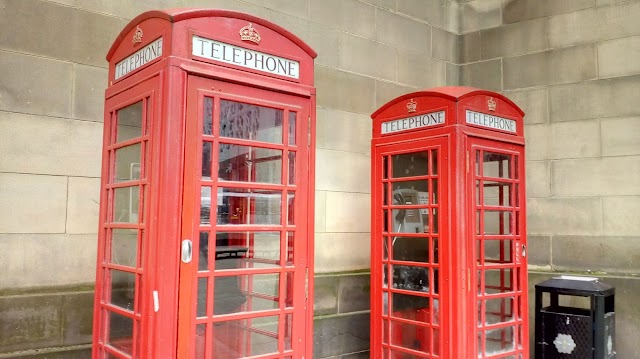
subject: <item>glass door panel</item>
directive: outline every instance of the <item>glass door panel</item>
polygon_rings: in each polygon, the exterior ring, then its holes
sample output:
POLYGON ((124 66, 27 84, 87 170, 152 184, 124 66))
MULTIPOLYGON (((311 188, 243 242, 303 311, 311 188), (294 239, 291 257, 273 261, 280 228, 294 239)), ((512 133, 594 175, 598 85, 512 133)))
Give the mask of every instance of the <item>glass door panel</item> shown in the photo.
MULTIPOLYGON (((102 284, 97 290, 99 300, 96 304, 96 311, 101 314, 98 316, 99 338, 95 349, 100 357, 139 359, 141 340, 144 334, 143 319, 146 308, 140 299, 146 287, 147 273, 143 265, 147 228, 144 214, 149 182, 148 161, 149 157, 151 112, 153 98, 149 95, 138 96, 132 95, 133 89, 107 101, 106 106, 109 110, 107 120, 107 133, 104 149, 108 165, 104 174, 106 182, 104 186, 105 210, 100 212, 106 217, 99 219, 102 227, 100 257, 98 272, 102 284), (127 101, 123 106, 123 98, 127 101)), ((142 85, 136 92, 149 91, 150 83, 142 85)))
POLYGON ((520 268, 526 269, 526 263, 515 254, 524 239, 519 230, 517 218, 523 214, 518 199, 522 194, 518 190, 520 186, 518 159, 522 152, 514 148, 508 151, 472 146, 472 156, 475 160, 472 178, 473 188, 475 232, 476 271, 477 295, 478 339, 477 354, 478 358, 491 358, 496 355, 521 354, 522 345, 517 338, 517 329, 522 321, 521 305, 519 303, 524 299, 519 276, 523 273, 520 268))
MULTIPOLYGON (((181 282, 190 282, 194 295, 189 303, 180 303, 192 307, 191 313, 180 321, 189 325, 194 336, 183 342, 191 346, 190 358, 242 358, 260 355, 300 357, 293 349, 303 344, 294 345, 293 336, 304 333, 305 298, 304 289, 306 270, 306 257, 293 255, 305 252, 306 222, 295 220, 307 218, 304 206, 294 206, 294 198, 305 195, 305 170, 296 166, 295 159, 306 157, 306 137, 306 122, 299 118, 306 110, 301 99, 244 88, 243 90, 282 98, 283 103, 269 102, 259 99, 248 101, 247 97, 237 98, 229 91, 217 93, 204 90, 212 86, 199 86, 210 80, 194 79, 190 93, 195 97, 188 106, 198 106, 189 110, 201 121, 190 145, 196 148, 194 191, 198 196, 189 200, 196 209, 196 221, 192 230, 200 239, 193 245, 198 255, 193 258, 194 274, 191 278, 181 274, 181 282)), ((190 296, 181 294, 182 299, 190 296)))
POLYGON ((380 260, 382 264, 382 307, 383 353, 390 358, 434 358, 440 351, 439 330, 440 314, 439 279, 437 217, 439 190, 438 185, 441 150, 433 146, 419 149, 383 153, 379 160, 381 172, 376 178, 380 181, 378 190, 382 198, 378 199, 375 205, 382 209, 381 222, 376 230, 382 234, 382 248, 380 260))

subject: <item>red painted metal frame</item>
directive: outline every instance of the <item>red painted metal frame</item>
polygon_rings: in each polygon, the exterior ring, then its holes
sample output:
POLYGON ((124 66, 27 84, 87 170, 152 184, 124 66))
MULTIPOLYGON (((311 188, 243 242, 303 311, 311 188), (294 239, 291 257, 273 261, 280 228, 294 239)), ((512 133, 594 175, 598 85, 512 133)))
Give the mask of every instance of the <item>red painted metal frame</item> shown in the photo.
MULTIPOLYGON (((109 63, 109 86, 106 91, 105 126, 103 149, 102 180, 94 322, 94 344, 99 343, 100 331, 105 329, 100 313, 101 299, 107 290, 102 272, 106 241, 104 233, 110 202, 106 196, 109 169, 110 113, 126 100, 144 93, 152 92, 151 123, 147 153, 149 164, 144 210, 146 234, 149 244, 144 253, 146 282, 139 294, 144 310, 140 318, 141 327, 145 335, 140 341, 140 358, 160 358, 177 357, 180 294, 179 280, 182 221, 192 210, 190 206, 183 206, 184 184, 189 175, 185 171, 185 156, 193 155, 185 150, 186 121, 190 120, 187 108, 188 76, 208 78, 243 86, 251 92, 251 88, 269 90, 276 99, 281 94, 295 95, 308 105, 309 142, 306 203, 301 197, 297 205, 305 204, 309 219, 314 217, 315 159, 315 92, 313 76, 313 63, 316 53, 299 38, 273 23, 250 15, 232 11, 205 9, 175 9, 147 12, 136 17, 121 31, 107 55, 109 63), (200 35, 246 48, 298 60, 300 64, 300 78, 295 81, 249 71, 222 64, 202 62, 191 57, 191 36, 195 31, 200 35), (115 64, 160 37, 163 39, 161 56, 115 81, 115 64), (239 41, 238 30, 250 22, 261 33, 262 41, 260 45, 239 41), (142 42, 137 44, 130 41, 137 28, 143 29, 142 42), (157 291, 160 307, 157 313, 153 311, 153 291, 157 291)), ((308 304, 305 310, 306 323, 304 336, 305 346, 294 355, 311 357, 313 338, 313 304, 308 304)), ((305 256, 308 270, 309 301, 313 299, 313 221, 309 221, 306 235, 307 239, 305 256)), ((102 358, 99 354, 95 344, 93 358, 102 358)))
MULTIPOLYGON (((448 229, 447 239, 442 229, 440 236, 440 275, 441 353, 436 358, 456 359, 463 358, 477 358, 478 341, 477 336, 477 295, 475 225, 474 159, 469 152, 478 146, 500 153, 510 153, 518 156, 518 187, 519 206, 516 210, 520 221, 519 245, 526 245, 526 227, 523 112, 509 99, 498 93, 467 87, 443 87, 403 95, 384 105, 373 114, 372 165, 372 185, 371 320, 371 358, 382 358, 383 339, 382 312, 382 256, 380 207, 382 203, 381 172, 382 157, 395 151, 410 152, 431 148, 442 142, 444 166, 448 171, 447 177, 440 182, 442 203, 440 224, 448 229), (435 112, 445 110, 446 122, 430 127, 383 134, 381 128, 383 122, 435 112), (466 123, 465 112, 470 110, 513 120, 517 123, 515 133, 474 126, 466 123), (416 102, 416 112, 408 113, 407 102, 416 102), (489 98, 497 104, 494 112, 488 109, 489 98)), ((522 355, 523 359, 529 357, 528 331, 526 258, 521 257, 518 266, 521 270, 519 279, 521 300, 519 304, 520 317, 512 325, 520 325, 522 329, 521 347, 506 355, 522 355)), ((503 354, 486 358, 501 358, 503 354)))

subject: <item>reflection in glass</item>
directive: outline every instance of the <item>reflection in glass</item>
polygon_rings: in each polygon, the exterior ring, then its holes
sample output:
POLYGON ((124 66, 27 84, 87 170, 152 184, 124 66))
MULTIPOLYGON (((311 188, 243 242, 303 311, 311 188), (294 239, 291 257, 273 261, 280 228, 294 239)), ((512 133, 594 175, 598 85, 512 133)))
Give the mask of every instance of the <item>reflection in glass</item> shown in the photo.
MULTIPOLYGON (((225 314, 245 312, 252 312, 279 308, 279 274, 261 274, 257 275, 222 276, 217 275, 214 280, 214 314, 225 314)), ((286 300, 292 300, 292 298, 280 298, 286 300)))
POLYGON ((137 246, 138 242, 138 231, 133 229, 120 229, 116 228, 112 230, 110 263, 131 267, 135 267, 136 263, 138 250, 137 246))
POLYGON ((482 176, 486 177, 503 178, 511 178, 511 165, 511 155, 489 152, 485 151, 483 154, 483 172, 482 176))
POLYGON ((226 100, 220 100, 220 136, 242 139, 259 141, 282 144, 282 130, 283 110, 270 108, 249 104, 226 100))
POLYGON ((428 151, 423 151, 411 153, 392 155, 393 163, 393 178, 398 178, 418 176, 423 176, 428 174, 428 151))
POLYGON ((110 324, 108 329, 109 333, 107 344, 127 354, 132 354, 133 323, 134 324, 133 319, 111 312, 107 312, 110 318, 105 322, 110 324))
POLYGON ((140 153, 141 147, 140 142, 132 145, 120 148, 115 151, 115 175, 114 182, 119 182, 136 180, 140 180, 140 153))
POLYGON ((278 330, 279 316, 272 316, 255 319, 247 319, 227 321, 216 323, 213 327, 213 358, 241 358, 251 356, 265 355, 278 352, 278 330))
POLYGON ((207 324, 197 324, 195 331, 196 336, 195 339, 195 355, 194 359, 205 359, 205 350, 204 348, 205 344, 206 328, 207 324))
POLYGON ((439 225, 438 210, 437 208, 433 208, 432 211, 432 231, 430 231, 434 234, 437 234, 439 229, 439 225))
POLYGON ((282 150, 267 149, 250 146, 245 146, 220 143, 218 176, 220 180, 249 182, 270 183, 279 184, 282 182, 282 150))
POLYGON ((433 175, 437 175, 438 173, 438 151, 436 150, 431 150, 431 166, 432 170, 431 174, 433 175))
POLYGON ((394 237, 392 242, 393 244, 393 260, 402 261, 409 261, 427 263, 429 262, 429 238, 411 237, 394 237))
POLYGON ((295 232, 291 231, 287 232, 287 236, 286 251, 287 249, 286 258, 286 264, 289 265, 293 265, 295 257, 293 256, 295 255, 294 250, 295 236, 295 232))
POLYGON ((493 330, 486 330, 486 355, 493 355, 513 350, 515 349, 515 342, 514 331, 513 327, 507 327, 493 330))
POLYGON ((433 243, 433 262, 434 264, 438 264, 439 262, 439 249, 438 238, 434 238, 432 239, 433 243))
POLYGON ((203 186, 201 189, 201 194, 200 217, 200 224, 210 224, 211 197, 211 187, 207 187, 203 186))
MULTIPOLYGON (((391 321, 390 336, 391 343, 390 344, 427 353, 431 350, 430 346, 431 342, 431 337, 430 328, 402 322, 391 321)), ((398 351, 398 355, 393 357, 401 358, 405 356, 398 351)), ((411 356, 412 358, 416 358, 416 356, 411 356)))
POLYGON ((383 159, 382 171, 383 173, 383 179, 387 179, 388 177, 388 165, 389 167, 388 160, 388 156, 384 156, 383 159))
POLYGON ((491 294, 504 293, 513 291, 512 278, 513 272, 511 268, 505 268, 501 269, 489 269, 485 270, 485 294, 491 294))
POLYGON ((484 253, 485 263, 512 263, 512 240, 494 240, 484 239, 484 253))
POLYGON ((142 101, 132 104, 117 111, 117 127, 116 142, 121 142, 138 137, 142 137, 142 109, 143 111, 142 101))
POLYGON ((206 141, 203 142, 202 157, 202 178, 209 180, 211 179, 212 163, 212 149, 213 143, 206 141))
POLYGON ((393 265, 393 288, 398 289, 420 292, 429 292, 429 269, 424 267, 393 265))
POLYGON ((513 298, 498 298, 496 299, 490 299, 485 301, 485 319, 486 317, 485 325, 495 324, 499 323, 508 322, 515 320, 514 316, 513 305, 513 298))
POLYGON ((221 199, 221 203, 218 207, 228 206, 228 215, 224 218, 218 218, 218 224, 227 225, 244 225, 253 224, 276 225, 281 224, 281 214, 282 192, 278 191, 232 188, 222 188, 221 199))
POLYGON ((113 190, 114 192, 114 216, 113 221, 120 223, 138 223, 139 199, 139 186, 132 186, 130 187, 117 188, 113 190))
POLYGON ((213 98, 208 97, 204 97, 203 102, 203 134, 208 135, 212 135, 213 112, 213 98))
MULTIPOLYGON (((498 182, 490 181, 484 181, 483 188, 483 192, 484 200, 483 204, 489 206, 512 206, 510 195, 511 193, 511 184, 507 183, 498 182)), ((480 203, 478 199, 478 203, 480 203)))
POLYGON ((511 212, 507 211, 496 211, 484 210, 484 234, 494 235, 498 235, 513 234, 510 229, 511 229, 511 212))
POLYGON ((432 196, 433 204, 438 204, 438 180, 439 179, 435 178, 431 180, 432 184, 432 196))
POLYGON ((289 191, 287 197, 288 201, 287 212, 287 224, 290 225, 294 225, 295 223, 295 192, 289 191))
MULTIPOLYGON (((250 267, 271 268, 280 266, 280 232, 272 231, 274 232, 220 232, 216 233, 216 254, 218 259, 231 259, 228 261, 223 261, 217 260, 215 266, 216 270, 233 269, 243 267, 250 267)), ((291 251, 293 243, 289 243, 291 251)), ((213 245, 209 244, 210 249, 213 245)), ((295 232, 288 232, 292 234, 295 232)))
POLYGON ((289 126, 288 135, 289 145, 295 145, 296 143, 296 121, 297 113, 292 111, 290 112, 289 113, 289 126))
POLYGON ((198 265, 198 271, 208 271, 208 266, 209 256, 208 258, 209 250, 209 232, 205 231, 201 231, 199 235, 199 242, 198 265))
POLYGON ((110 270, 111 278, 111 296, 110 303, 119 307, 130 311, 134 311, 135 289, 135 284, 136 274, 117 270, 110 270))
POLYGON ((196 313, 197 317, 203 317, 207 315, 206 311, 207 295, 207 277, 198 278, 197 289, 197 308, 196 313))
POLYGON ((289 181, 290 186, 295 184, 296 176, 296 152, 289 152, 289 181))

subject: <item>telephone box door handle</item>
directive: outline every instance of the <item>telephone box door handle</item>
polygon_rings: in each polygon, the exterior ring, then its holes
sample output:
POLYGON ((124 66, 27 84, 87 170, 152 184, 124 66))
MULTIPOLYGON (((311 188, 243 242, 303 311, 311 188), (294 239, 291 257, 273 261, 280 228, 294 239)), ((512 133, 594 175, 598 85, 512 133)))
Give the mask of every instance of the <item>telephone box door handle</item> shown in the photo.
POLYGON ((186 239, 182 241, 182 249, 181 258, 183 263, 190 263, 192 259, 192 241, 188 239, 186 239))

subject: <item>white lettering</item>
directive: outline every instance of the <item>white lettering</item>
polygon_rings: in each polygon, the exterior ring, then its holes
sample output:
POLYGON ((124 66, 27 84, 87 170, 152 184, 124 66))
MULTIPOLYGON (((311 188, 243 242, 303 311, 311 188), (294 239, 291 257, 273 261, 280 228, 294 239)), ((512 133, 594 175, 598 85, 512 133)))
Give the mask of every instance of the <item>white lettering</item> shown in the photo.
POLYGON ((488 128, 501 130, 513 133, 516 133, 516 121, 511 119, 502 118, 497 116, 490 115, 467 110, 466 113, 466 123, 479 126, 488 128))
POLYGON ((159 38, 133 54, 122 60, 115 65, 115 80, 116 80, 132 72, 158 58, 162 57, 162 38, 159 38))
POLYGON ((218 61, 281 76, 298 79, 300 75, 300 65, 298 61, 288 59, 256 51, 213 40, 204 38, 194 35, 192 39, 192 55, 199 57, 218 61))
POLYGON ((439 111, 406 118, 389 121, 382 123, 381 133, 386 134, 408 130, 439 125, 445 123, 445 111, 439 111))

